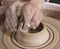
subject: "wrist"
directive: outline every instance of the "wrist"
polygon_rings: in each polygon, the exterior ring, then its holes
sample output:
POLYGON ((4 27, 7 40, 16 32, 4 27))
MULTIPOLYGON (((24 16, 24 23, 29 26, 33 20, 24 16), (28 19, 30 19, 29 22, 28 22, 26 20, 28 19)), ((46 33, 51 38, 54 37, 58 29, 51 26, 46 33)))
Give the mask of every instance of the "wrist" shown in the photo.
POLYGON ((37 0, 39 1, 35 0, 31 0, 30 3, 31 4, 35 6, 40 9, 42 8, 45 0, 37 0))

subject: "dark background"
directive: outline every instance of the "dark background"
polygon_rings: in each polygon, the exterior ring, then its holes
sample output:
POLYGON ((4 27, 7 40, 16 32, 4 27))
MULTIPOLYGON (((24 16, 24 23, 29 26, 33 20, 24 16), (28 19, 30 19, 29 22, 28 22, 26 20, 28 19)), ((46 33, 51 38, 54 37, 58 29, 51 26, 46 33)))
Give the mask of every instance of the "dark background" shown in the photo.
POLYGON ((49 2, 60 4, 60 0, 50 0, 49 2))
MULTIPOLYGON (((54 3, 60 4, 60 0, 49 0, 49 2, 54 3)), ((48 0, 45 0, 46 3, 48 0)))

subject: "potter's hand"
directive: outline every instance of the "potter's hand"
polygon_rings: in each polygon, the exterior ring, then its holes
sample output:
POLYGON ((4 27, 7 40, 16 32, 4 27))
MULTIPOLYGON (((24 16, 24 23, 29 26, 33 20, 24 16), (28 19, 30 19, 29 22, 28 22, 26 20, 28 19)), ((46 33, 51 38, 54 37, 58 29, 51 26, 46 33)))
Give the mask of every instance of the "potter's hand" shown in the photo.
POLYGON ((14 3, 7 9, 6 14, 6 18, 4 24, 5 22, 5 25, 6 29, 12 32, 17 30, 18 20, 18 15, 19 17, 21 13, 20 13, 22 8, 25 3, 23 3, 18 1, 14 3))
POLYGON ((0 0, 0 15, 3 15, 5 12, 7 8, 7 6, 8 6, 14 2, 15 1, 17 0, 0 0))
POLYGON ((38 7, 35 6, 30 3, 30 4, 25 5, 23 11, 25 19, 24 31, 25 29, 26 33, 29 29, 29 27, 35 29, 36 29, 36 26, 37 28, 40 23, 42 19, 43 15, 41 11, 38 7))

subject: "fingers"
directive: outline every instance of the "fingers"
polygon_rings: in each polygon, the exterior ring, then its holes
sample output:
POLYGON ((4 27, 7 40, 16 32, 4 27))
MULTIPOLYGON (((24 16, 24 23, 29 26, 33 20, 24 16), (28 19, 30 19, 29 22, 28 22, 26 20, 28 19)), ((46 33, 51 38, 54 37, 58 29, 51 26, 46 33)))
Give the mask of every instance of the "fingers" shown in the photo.
POLYGON ((34 13, 34 9, 33 11, 34 8, 29 4, 28 4, 24 6, 23 11, 24 16, 25 20, 24 30, 27 31, 28 31, 29 26, 30 28, 30 23, 33 15, 34 13))
POLYGON ((38 26, 40 23, 43 17, 43 15, 41 11, 37 8, 29 4, 30 5, 25 6, 24 10, 23 13, 24 11, 25 22, 27 26, 27 28, 30 27, 34 29, 37 27, 38 27, 38 26))
POLYGON ((8 5, 11 4, 17 0, 0 0, 2 1, 4 5, 8 5))
POLYGON ((26 5, 26 2, 19 2, 21 1, 18 2, 14 4, 17 5, 16 13, 18 17, 22 14, 22 10, 25 3, 26 5))
POLYGON ((13 8, 16 6, 11 6, 7 9, 6 14, 6 18, 5 23, 6 29, 11 31, 11 32, 16 30, 18 22, 18 20, 16 14, 16 8, 13 8))
POLYGON ((25 6, 23 10, 24 14, 25 22, 24 30, 28 31, 30 27, 31 28, 36 29, 39 25, 43 17, 43 15, 41 11, 37 8, 33 6, 30 4, 26 6, 25 6))
POLYGON ((36 8, 36 13, 34 14, 32 19, 31 22, 31 27, 34 29, 36 29, 39 25, 43 17, 43 16, 42 12, 37 9, 36 8))
POLYGON ((15 30, 16 30, 17 24, 18 20, 17 22, 17 17, 13 16, 11 13, 11 9, 9 8, 6 12, 6 16, 5 25, 6 29, 11 31, 11 32, 15 30))
POLYGON ((23 30, 26 32, 30 31, 29 30, 29 28, 25 23, 24 26, 23 30))
POLYGON ((25 20, 25 22, 29 27, 30 25, 30 24, 32 17, 34 13, 33 7, 32 6, 28 4, 29 5, 24 6, 23 12, 25 20))
POLYGON ((7 9, 6 13, 6 17, 5 24, 7 30, 13 31, 17 29, 18 21, 18 16, 20 16, 21 12, 20 14, 23 4, 18 1, 14 3, 7 9))

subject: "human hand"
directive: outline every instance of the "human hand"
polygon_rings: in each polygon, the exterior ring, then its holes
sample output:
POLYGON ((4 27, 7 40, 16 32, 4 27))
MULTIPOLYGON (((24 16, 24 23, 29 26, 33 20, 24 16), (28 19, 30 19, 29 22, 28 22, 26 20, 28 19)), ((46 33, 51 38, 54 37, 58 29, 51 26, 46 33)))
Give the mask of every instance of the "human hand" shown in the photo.
POLYGON ((6 16, 5 14, 6 18, 4 23, 6 28, 6 29, 12 32, 17 30, 18 20, 18 16, 20 16, 21 12, 21 10, 23 6, 25 3, 23 3, 18 1, 14 3, 6 10, 6 16))
POLYGON ((23 30, 27 32, 29 29, 30 28, 36 29, 39 25, 43 17, 42 11, 37 7, 31 4, 28 4, 24 6, 23 11, 24 16, 25 20, 25 24, 23 30))

